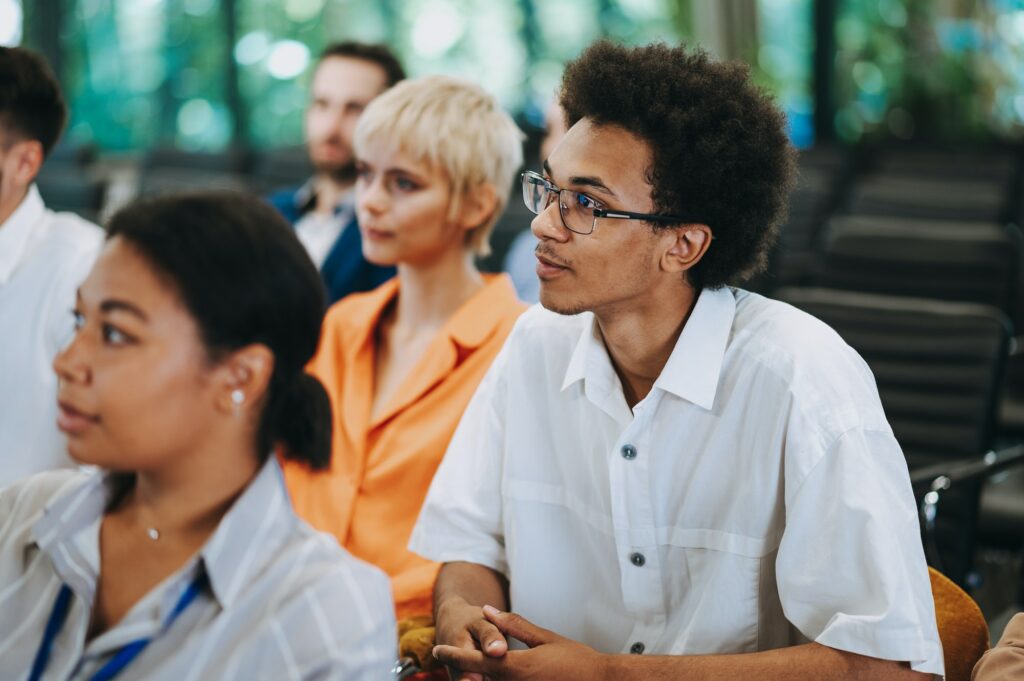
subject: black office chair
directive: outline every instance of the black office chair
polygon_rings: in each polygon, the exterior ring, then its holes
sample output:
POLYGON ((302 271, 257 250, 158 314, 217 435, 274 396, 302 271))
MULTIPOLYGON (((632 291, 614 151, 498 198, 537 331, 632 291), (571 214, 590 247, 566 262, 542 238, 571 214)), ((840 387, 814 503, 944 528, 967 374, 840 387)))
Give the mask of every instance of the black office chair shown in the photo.
POLYGON ((875 149, 866 164, 867 174, 915 178, 978 181, 985 181, 1003 186, 1013 181, 1018 161, 1013 150, 1005 148, 985 148, 974 145, 966 147, 947 147, 893 146, 887 142, 883 148, 875 149))
POLYGON ((820 257, 819 242, 822 228, 841 201, 842 193, 852 172, 852 166, 844 150, 826 146, 800 150, 799 169, 796 184, 789 198, 788 216, 779 229, 779 237, 770 254, 767 270, 744 284, 744 288, 768 295, 776 288, 803 284, 820 257))
POLYGON ((896 217, 967 222, 1005 222, 1009 217, 1008 212, 1011 204, 1008 182, 974 178, 913 177, 883 173, 870 175, 859 179, 852 188, 846 211, 851 215, 896 217))
POLYGON ((195 152, 160 146, 147 152, 141 164, 139 184, 139 196, 148 196, 174 192, 213 189, 242 190, 247 188, 244 173, 248 158, 247 153, 241 150, 230 150, 217 153, 195 152))
MULTIPOLYGON (((817 289, 788 289, 778 290, 776 297, 810 313, 833 327, 865 360, 873 372, 886 415, 903 450, 911 471, 939 464, 980 457, 994 447, 997 398, 1010 336, 1010 322, 1003 312, 988 306, 817 289)), ((949 492, 935 529, 941 558, 935 566, 959 584, 965 584, 973 559, 979 488, 977 481, 949 492)))
POLYGON ((305 145, 254 152, 251 156, 246 179, 250 187, 259 194, 268 194, 276 190, 298 186, 309 179, 314 171, 305 145))
POLYGON ((995 307, 1013 318, 1022 238, 1016 227, 985 223, 963 223, 857 216, 841 216, 833 219, 827 228, 822 264, 812 277, 813 286, 868 293, 979 303, 995 307))
POLYGON ((47 164, 42 168, 35 181, 40 194, 48 208, 55 211, 70 211, 89 221, 97 222, 102 210, 105 198, 107 185, 103 180, 92 176, 87 171, 74 168, 68 168, 47 164))

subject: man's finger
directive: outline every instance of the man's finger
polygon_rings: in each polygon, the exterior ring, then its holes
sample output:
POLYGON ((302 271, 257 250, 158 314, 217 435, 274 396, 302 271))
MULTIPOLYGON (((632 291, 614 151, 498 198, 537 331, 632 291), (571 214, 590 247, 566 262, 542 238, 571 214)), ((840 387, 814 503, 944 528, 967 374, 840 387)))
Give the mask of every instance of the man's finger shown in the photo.
POLYGON ((459 631, 458 635, 452 640, 444 642, 445 644, 464 649, 475 649, 478 644, 469 630, 464 629, 459 631))
POLYGON ((461 673, 477 673, 482 674, 486 673, 487 665, 490 661, 483 653, 477 650, 467 650, 447 645, 436 645, 432 651, 433 655, 441 664, 458 669, 461 673))
POLYGON ((478 643, 480 650, 490 657, 501 657, 508 651, 508 645, 504 635, 494 624, 485 620, 478 620, 469 626, 470 632, 478 643))
POLYGON ((518 639, 531 648, 545 643, 549 643, 559 638, 554 633, 533 624, 518 614, 504 612, 485 604, 483 611, 485 617, 507 636, 518 639))

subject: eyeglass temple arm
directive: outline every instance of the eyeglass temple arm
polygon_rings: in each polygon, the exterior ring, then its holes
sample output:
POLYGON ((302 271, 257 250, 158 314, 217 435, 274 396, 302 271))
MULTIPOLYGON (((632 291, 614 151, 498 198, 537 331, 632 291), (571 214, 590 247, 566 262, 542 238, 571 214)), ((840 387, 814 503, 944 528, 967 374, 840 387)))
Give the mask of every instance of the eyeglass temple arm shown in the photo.
POLYGON ((637 213, 594 208, 592 212, 595 218, 630 219, 635 219, 660 222, 675 223, 684 223, 699 222, 684 217, 654 214, 637 213))

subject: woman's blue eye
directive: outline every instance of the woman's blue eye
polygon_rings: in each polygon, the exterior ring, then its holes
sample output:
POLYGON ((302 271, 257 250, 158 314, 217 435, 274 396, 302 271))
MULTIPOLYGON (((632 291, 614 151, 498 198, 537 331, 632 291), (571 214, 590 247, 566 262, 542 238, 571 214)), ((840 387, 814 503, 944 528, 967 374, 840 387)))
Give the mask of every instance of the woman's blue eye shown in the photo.
POLYGON ((417 185, 409 179, 400 177, 395 179, 395 186, 399 189, 405 191, 409 191, 417 188, 417 185))
POLYGON ((76 310, 72 310, 71 313, 73 317, 73 326, 75 331, 79 331, 84 326, 85 320, 84 316, 76 310))
POLYGON ((589 197, 583 194, 577 193, 577 202, 580 207, 590 210, 592 210, 597 207, 596 202, 589 197))

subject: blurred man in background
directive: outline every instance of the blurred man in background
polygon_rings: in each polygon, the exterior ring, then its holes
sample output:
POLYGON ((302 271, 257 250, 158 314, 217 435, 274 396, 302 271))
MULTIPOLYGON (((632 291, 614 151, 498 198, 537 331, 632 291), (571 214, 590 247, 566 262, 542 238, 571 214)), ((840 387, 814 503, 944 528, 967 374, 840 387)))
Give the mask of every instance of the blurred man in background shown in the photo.
POLYGON ((352 148, 352 138, 356 123, 366 106, 382 92, 404 78, 403 67, 386 46, 344 42, 328 46, 322 54, 313 77, 309 103, 305 117, 306 142, 315 173, 304 185, 273 194, 269 200, 294 226, 298 236, 324 279, 330 303, 350 293, 371 290, 393 276, 394 268, 371 265, 363 258, 360 235, 357 227, 354 206, 355 163, 352 148))
MULTIPOLYGON (((61 90, 49 68, 40 57, 25 49, 0 47, 0 331, 0 487, 39 471, 70 464, 64 439, 57 428, 57 381, 51 366, 53 358, 74 332, 76 291, 93 263, 102 241, 101 229, 69 213, 55 213, 47 209, 33 181, 60 136, 68 116, 61 90)), ((107 338, 112 347, 120 344, 119 338, 107 338)))

